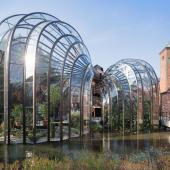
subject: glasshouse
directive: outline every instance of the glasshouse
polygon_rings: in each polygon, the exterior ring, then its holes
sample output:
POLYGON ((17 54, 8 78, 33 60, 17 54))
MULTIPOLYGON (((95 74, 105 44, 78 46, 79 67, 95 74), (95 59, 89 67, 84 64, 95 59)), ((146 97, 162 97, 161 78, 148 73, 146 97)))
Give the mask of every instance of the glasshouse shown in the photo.
POLYGON ((94 104, 94 109, 95 115, 100 115, 99 111, 104 114, 101 114, 104 125, 106 127, 113 130, 117 130, 123 132, 137 132, 141 130, 149 131, 153 128, 159 124, 159 81, 154 70, 153 69, 150 64, 142 60, 136 59, 124 59, 111 66, 104 72, 102 72, 102 69, 97 66, 95 71, 99 70, 95 77, 93 87, 94 91, 93 95, 99 99, 93 100, 94 104), (95 101, 99 101, 98 103, 95 101))
POLYGON ((151 130, 156 125, 158 125, 159 117, 159 81, 152 67, 147 62, 137 59, 128 59, 122 60, 111 66, 104 72, 102 67, 97 65, 93 67, 89 53, 79 33, 70 25, 51 15, 45 13, 35 12, 36 13, 14 15, 7 18, 0 22, 0 141, 7 143, 37 143, 53 141, 60 141, 76 137, 82 136, 91 132, 92 125, 97 124, 103 129, 116 130, 124 132, 136 132, 140 130, 151 130))

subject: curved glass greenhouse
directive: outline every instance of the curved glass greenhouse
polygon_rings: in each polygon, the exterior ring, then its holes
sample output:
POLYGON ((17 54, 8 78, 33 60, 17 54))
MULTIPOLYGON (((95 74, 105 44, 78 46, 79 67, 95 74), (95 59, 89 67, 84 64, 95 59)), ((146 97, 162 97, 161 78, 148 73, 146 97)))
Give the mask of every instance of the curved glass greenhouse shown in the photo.
POLYGON ((159 102, 159 98, 158 79, 152 67, 146 62, 142 60, 128 59, 120 61, 110 67, 105 72, 101 69, 100 73, 92 65, 89 53, 80 35, 73 27, 51 15, 45 13, 35 12, 36 13, 14 15, 7 18, 0 22, 0 141, 4 141, 9 144, 12 143, 37 143, 53 141, 60 141, 74 137, 81 136, 90 132, 90 123, 95 121, 111 129, 126 131, 135 132, 141 129, 151 129, 154 125, 158 125, 159 116, 158 112, 159 102))
POLYGON ((107 69, 103 75, 102 81, 104 86, 101 86, 101 95, 103 99, 103 120, 110 128, 123 131, 124 132, 128 131, 135 132, 141 130, 145 130, 147 131, 152 129, 153 127, 158 125, 159 117, 159 82, 154 70, 148 63, 142 60, 136 59, 125 59, 118 62, 107 69))
POLYGON ((4 85, 2 80, 0 85, 1 91, 1 114, 4 108, 4 124, 2 113, 1 116, 1 126, 5 127, 5 139, 8 143, 13 142, 22 143, 32 143, 50 141, 57 141, 80 135, 88 132, 88 122, 90 118, 90 96, 91 82, 93 75, 91 60, 87 49, 84 44, 82 39, 76 30, 68 24, 48 14, 38 12, 37 13, 14 15, 3 20, 0 24, 0 49, 3 54, 3 60, 1 60, 1 79, 4 79, 4 85), (3 99, 3 92, 4 94, 4 102, 3 99))

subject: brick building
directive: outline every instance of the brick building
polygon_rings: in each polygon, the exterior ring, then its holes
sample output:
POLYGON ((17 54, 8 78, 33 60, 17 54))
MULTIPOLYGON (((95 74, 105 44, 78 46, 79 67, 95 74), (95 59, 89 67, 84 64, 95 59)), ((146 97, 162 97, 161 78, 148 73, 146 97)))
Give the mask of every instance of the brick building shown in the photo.
POLYGON ((161 100, 160 98, 161 106, 161 123, 166 126, 169 127, 170 127, 170 42, 160 53, 160 94, 161 100))

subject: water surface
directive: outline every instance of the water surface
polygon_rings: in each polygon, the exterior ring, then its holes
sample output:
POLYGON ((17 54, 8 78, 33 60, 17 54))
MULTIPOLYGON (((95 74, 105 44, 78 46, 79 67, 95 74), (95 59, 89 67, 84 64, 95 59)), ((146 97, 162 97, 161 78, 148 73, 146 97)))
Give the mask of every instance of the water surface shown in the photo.
POLYGON ((85 151, 98 153, 102 153, 107 152, 120 155, 136 153, 149 151, 151 149, 163 149, 167 151, 170 151, 170 132, 156 132, 154 133, 139 134, 131 135, 116 135, 112 133, 97 133, 91 136, 90 135, 84 136, 84 138, 83 139, 77 138, 73 138, 73 139, 69 141, 64 141, 61 145, 61 143, 39 144, 35 145, 21 145, 23 144, 9 145, 9 146, 2 144, 0 144, 0 162, 12 162, 16 160, 22 160, 26 158, 29 152, 30 153, 36 154, 40 152, 51 154, 54 155, 59 153, 60 152, 64 153, 66 155, 72 158, 78 159, 81 152, 85 151))

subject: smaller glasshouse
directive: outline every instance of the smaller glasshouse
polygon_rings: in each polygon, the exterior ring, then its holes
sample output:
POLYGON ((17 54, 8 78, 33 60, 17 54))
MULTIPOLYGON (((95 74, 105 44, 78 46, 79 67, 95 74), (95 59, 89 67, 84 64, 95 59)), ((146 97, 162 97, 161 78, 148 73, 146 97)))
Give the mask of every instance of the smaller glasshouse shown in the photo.
POLYGON ((95 123, 101 125, 103 129, 109 129, 110 131, 131 132, 137 132, 141 130, 150 130, 159 124, 159 81, 151 65, 142 60, 134 59, 128 59, 122 60, 111 66, 104 72, 102 68, 97 65, 93 67, 89 53, 79 33, 70 25, 49 14, 45 13, 35 12, 36 13, 14 15, 6 18, 0 22, 0 141, 8 144, 13 143, 37 143, 55 141, 60 141, 76 137, 80 137, 86 134, 90 133, 91 125, 95 123))
POLYGON ((159 124, 159 81, 151 65, 146 62, 142 60, 136 59, 124 59, 111 66, 104 72, 100 66, 95 66, 96 73, 94 76, 92 87, 93 91, 93 114, 99 121, 102 120, 104 127, 108 128, 112 130, 117 130, 123 132, 137 132, 142 130, 149 131, 153 128, 159 124))

